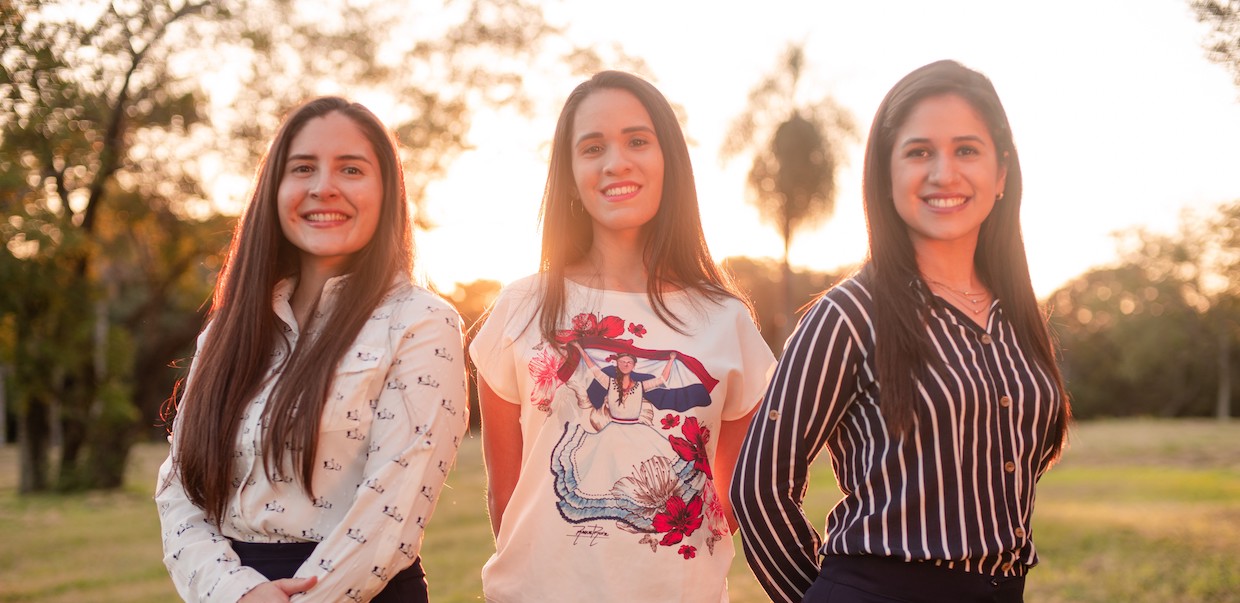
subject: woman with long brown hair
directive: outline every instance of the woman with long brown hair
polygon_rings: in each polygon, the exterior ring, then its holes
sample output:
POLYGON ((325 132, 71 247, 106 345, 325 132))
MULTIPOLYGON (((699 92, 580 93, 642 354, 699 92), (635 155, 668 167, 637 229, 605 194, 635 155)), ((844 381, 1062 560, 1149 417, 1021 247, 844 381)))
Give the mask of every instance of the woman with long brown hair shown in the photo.
POLYGON ((156 498, 162 525, 165 562, 180 595, 188 601, 285 601, 298 592, 297 601, 426 601, 426 586, 418 555, 425 527, 468 421, 459 317, 445 301, 412 282, 412 222, 395 140, 366 107, 331 96, 301 104, 285 118, 258 170, 253 195, 236 228, 175 419, 171 451, 160 472, 156 498))
POLYGON ((830 289, 811 307, 788 342, 741 454, 731 492, 750 566, 773 600, 827 602, 1022 601, 1025 573, 1039 561, 1030 533, 1035 483, 1061 454, 1071 413, 1051 340, 1032 288, 1020 229, 1021 169, 1009 122, 991 82, 984 75, 948 60, 918 68, 896 84, 879 107, 869 136, 865 164, 864 197, 869 237, 869 259, 859 273, 830 289), (825 446, 844 497, 828 515, 824 541, 801 510, 810 465, 825 446))
POLYGON ((723 495, 742 439, 774 359, 757 331, 745 301, 711 259, 700 223, 697 196, 685 139, 669 103, 651 84, 630 74, 610 71, 597 74, 570 93, 556 128, 543 204, 542 265, 539 273, 506 286, 469 349, 478 372, 490 514, 497 550, 481 572, 485 598, 495 601, 725 601, 726 575, 732 559, 732 514, 723 495))

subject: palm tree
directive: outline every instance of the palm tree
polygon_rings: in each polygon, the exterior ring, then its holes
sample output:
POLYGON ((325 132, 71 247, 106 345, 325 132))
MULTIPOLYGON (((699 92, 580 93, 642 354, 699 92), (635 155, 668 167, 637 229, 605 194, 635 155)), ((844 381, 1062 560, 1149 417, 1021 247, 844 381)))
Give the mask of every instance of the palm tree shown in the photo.
POLYGON ((784 242, 781 299, 776 321, 781 342, 790 334, 793 322, 792 275, 789 259, 791 240, 800 229, 828 218, 833 214, 837 190, 836 173, 845 160, 845 144, 857 138, 857 129, 850 113, 828 97, 812 103, 802 103, 795 97, 804 66, 804 49, 802 44, 791 44, 777 69, 750 91, 748 108, 732 123, 720 153, 725 161, 742 154, 752 154, 754 159, 747 178, 748 200, 757 207, 762 219, 778 229, 784 242))

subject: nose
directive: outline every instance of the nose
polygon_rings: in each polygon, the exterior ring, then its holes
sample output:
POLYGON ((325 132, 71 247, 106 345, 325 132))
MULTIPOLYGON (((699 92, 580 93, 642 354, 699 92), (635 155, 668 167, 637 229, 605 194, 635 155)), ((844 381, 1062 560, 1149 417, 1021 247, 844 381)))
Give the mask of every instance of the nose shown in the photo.
POLYGON ((611 175, 620 175, 628 172, 631 168, 631 161, 622 147, 618 148, 614 147, 607 152, 604 168, 606 174, 611 175))
POLYGON ((319 198, 328 198, 334 196, 337 190, 331 170, 321 169, 314 176, 310 185, 309 193, 312 197, 319 198))
POLYGON ((931 168, 930 177, 930 181, 935 184, 951 184, 959 173, 955 164, 955 158, 949 154, 944 154, 939 154, 934 160, 931 168))

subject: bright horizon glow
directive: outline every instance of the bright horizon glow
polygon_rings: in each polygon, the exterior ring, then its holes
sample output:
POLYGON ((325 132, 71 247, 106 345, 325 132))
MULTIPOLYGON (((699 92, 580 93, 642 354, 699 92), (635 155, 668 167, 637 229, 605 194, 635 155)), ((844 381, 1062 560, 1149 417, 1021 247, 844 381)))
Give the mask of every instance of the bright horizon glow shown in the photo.
MULTIPOLYGON (((762 3, 760 12, 701 10, 702 4, 634 0, 618 12, 558 4, 546 6, 548 18, 568 24, 569 35, 581 44, 616 45, 650 65, 647 74, 670 101, 684 108, 707 240, 717 261, 732 256, 780 258, 782 240, 744 200, 748 156, 721 166, 718 151, 731 120, 743 111, 750 88, 776 66, 789 41, 805 42, 806 66, 800 93, 805 100, 831 95, 852 111, 863 138, 881 98, 898 79, 916 67, 943 58, 953 58, 990 76, 1005 104, 1021 156, 1024 177, 1023 228, 1035 290, 1041 298, 1083 272, 1116 260, 1114 232, 1139 226, 1170 233, 1185 209, 1205 210, 1240 198, 1240 102, 1227 70, 1208 61, 1201 46, 1206 27, 1196 22, 1184 0, 1009 3, 963 0, 949 2, 811 3, 777 0, 762 3)), ((487 278, 506 283, 537 270, 540 240, 537 221, 552 133, 561 103, 576 81, 563 89, 534 92, 539 112, 531 119, 501 109, 477 113, 469 138, 474 146, 453 164, 447 177, 429 188, 425 210, 437 228, 418 234, 418 266, 439 288, 450 291, 455 283, 487 278)), ((826 271, 858 263, 865 257, 866 236, 861 206, 862 140, 849 149, 850 163, 840 171, 836 213, 829 221, 795 235, 790 256, 794 266, 826 271)))

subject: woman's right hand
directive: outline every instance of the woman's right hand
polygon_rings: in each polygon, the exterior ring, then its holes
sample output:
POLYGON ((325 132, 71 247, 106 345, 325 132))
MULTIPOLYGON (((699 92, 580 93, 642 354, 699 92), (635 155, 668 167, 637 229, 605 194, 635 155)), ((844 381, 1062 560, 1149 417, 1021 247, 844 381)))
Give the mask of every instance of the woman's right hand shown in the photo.
POLYGON ((312 576, 307 578, 293 578, 281 579, 265 583, 251 590, 242 597, 238 603, 289 603, 291 595, 302 593, 308 590, 317 583, 317 577, 312 576))

